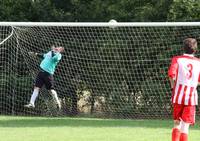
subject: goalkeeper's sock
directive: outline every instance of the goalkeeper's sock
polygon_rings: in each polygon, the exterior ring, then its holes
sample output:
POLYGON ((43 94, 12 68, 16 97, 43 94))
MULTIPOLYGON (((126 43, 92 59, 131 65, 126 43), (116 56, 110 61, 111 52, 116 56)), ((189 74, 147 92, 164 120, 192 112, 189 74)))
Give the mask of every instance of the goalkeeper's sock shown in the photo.
POLYGON ((58 98, 57 93, 55 90, 50 90, 51 94, 53 98, 56 102, 60 110, 61 107, 61 104, 58 98))
POLYGON ((180 137, 180 130, 177 128, 173 128, 172 131, 172 141, 179 141, 180 137))
POLYGON ((180 136, 180 141, 188 141, 188 134, 184 133, 181 133, 180 136))
POLYGON ((34 89, 33 93, 31 97, 30 103, 34 105, 36 99, 39 93, 39 89, 34 89))

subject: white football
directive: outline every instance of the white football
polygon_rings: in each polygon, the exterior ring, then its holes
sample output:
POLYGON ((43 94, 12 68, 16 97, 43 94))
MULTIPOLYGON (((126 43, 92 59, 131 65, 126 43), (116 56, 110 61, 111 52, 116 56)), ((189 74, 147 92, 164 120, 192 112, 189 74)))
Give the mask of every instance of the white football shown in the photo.
POLYGON ((111 28, 115 28, 117 26, 113 24, 115 24, 117 23, 117 21, 113 19, 112 19, 108 22, 113 25, 110 25, 108 26, 111 28))
POLYGON ((111 23, 117 23, 117 21, 113 19, 112 19, 108 22, 111 23))

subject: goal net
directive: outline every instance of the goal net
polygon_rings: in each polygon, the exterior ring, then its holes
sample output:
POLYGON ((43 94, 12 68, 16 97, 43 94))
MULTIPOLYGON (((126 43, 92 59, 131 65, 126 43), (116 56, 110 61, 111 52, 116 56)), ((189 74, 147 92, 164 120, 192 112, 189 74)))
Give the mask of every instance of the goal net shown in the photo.
POLYGON ((200 32, 200 23, 181 23, 183 24, 165 23, 8 23, 6 24, 0 23, 0 114, 8 115, 32 115, 47 116, 70 115, 92 115, 100 117, 129 118, 148 118, 171 117, 171 92, 167 75, 167 72, 172 56, 183 54, 182 43, 183 39, 190 37, 195 37, 199 42, 200 32), (55 104, 52 102, 52 98, 45 88, 41 90, 39 96, 36 101, 34 109, 27 109, 23 106, 29 102, 33 90, 34 80, 39 70, 39 65, 42 59, 28 55, 28 52, 47 53, 50 49, 51 45, 62 46, 65 48, 62 59, 59 63, 54 74, 55 84, 55 89, 62 104, 62 109, 58 111, 55 104))

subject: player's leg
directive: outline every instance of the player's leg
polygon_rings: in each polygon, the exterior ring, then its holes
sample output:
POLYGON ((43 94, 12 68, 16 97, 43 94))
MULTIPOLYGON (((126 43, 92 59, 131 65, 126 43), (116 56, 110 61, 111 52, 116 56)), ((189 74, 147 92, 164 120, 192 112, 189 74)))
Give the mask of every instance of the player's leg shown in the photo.
POLYGON ((42 88, 43 84, 44 84, 43 77, 44 77, 42 72, 39 72, 36 78, 35 82, 35 86, 32 94, 31 97, 29 104, 25 105, 25 107, 30 108, 34 108, 35 106, 35 102, 38 96, 40 88, 42 88))
POLYGON ((172 141, 179 141, 180 137, 180 132, 181 124, 179 120, 174 120, 174 126, 172 130, 172 141))
POLYGON ((50 75, 48 73, 45 79, 45 85, 47 89, 53 98, 53 99, 56 103, 57 104, 59 109, 61 109, 61 104, 57 95, 57 93, 54 89, 54 80, 53 75, 50 75))
POLYGON ((30 104, 32 104, 35 108, 35 103, 36 99, 38 96, 40 88, 38 87, 34 87, 34 89, 31 97, 30 104))
POLYGON ((34 108, 35 107, 35 103, 36 99, 38 96, 40 88, 38 87, 34 87, 33 94, 32 92, 31 98, 29 104, 25 105, 25 107, 30 108, 34 108))
POLYGON ((189 129, 190 124, 194 124, 195 122, 195 113, 196 109, 195 106, 185 106, 183 110, 183 113, 181 119, 182 119, 181 123, 181 127, 180 131, 181 131, 180 137, 180 141, 188 141, 188 137, 189 129))
POLYGON ((172 141, 179 141, 180 137, 180 132, 181 124, 180 119, 182 112, 182 107, 183 109, 182 105, 174 104, 173 107, 173 112, 174 126, 172 130, 172 141))
POLYGON ((49 91, 52 96, 54 100, 57 104, 59 109, 61 109, 61 104, 57 95, 57 92, 53 89, 49 90, 49 91))
POLYGON ((180 137, 180 141, 188 141, 188 137, 189 127, 190 123, 187 123, 183 121, 181 121, 181 130, 180 128, 181 132, 180 137))

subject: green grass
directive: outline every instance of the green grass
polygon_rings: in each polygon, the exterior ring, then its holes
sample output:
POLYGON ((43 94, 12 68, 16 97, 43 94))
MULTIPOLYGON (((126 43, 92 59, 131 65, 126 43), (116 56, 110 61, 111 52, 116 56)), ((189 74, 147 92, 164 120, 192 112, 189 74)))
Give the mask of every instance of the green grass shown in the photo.
MULTIPOLYGON (((173 124, 171 120, 120 120, 104 119, 82 118, 56 118, 34 117, 24 117, 0 116, 0 140, 3 141, 171 141, 171 129, 173 124)), ((198 121, 195 126, 190 128, 189 141, 196 141, 200 140, 200 127, 198 121)))

